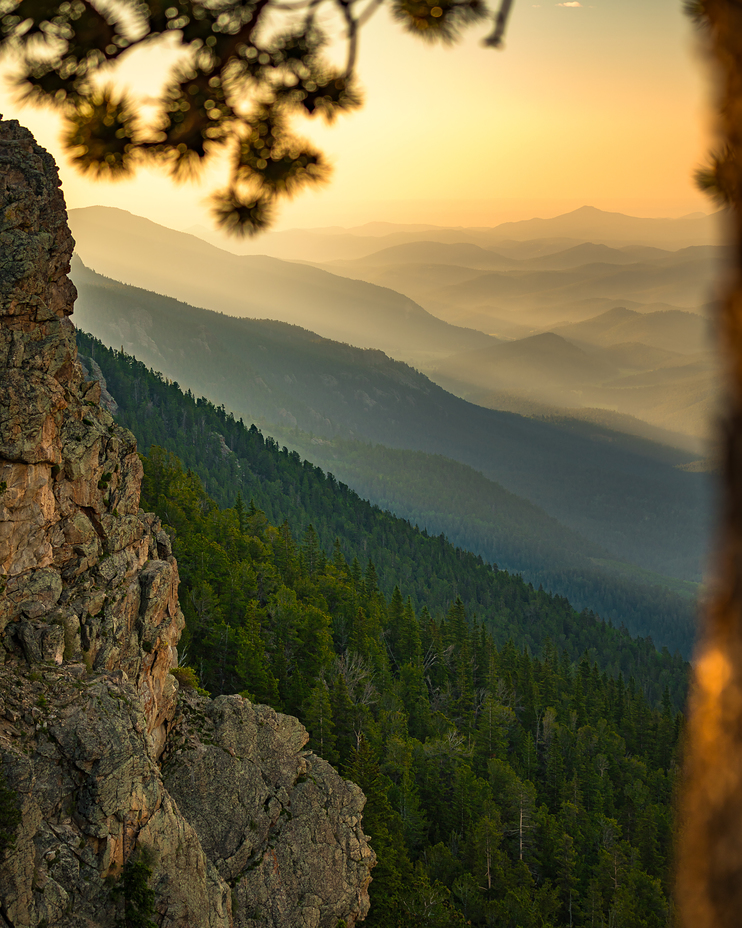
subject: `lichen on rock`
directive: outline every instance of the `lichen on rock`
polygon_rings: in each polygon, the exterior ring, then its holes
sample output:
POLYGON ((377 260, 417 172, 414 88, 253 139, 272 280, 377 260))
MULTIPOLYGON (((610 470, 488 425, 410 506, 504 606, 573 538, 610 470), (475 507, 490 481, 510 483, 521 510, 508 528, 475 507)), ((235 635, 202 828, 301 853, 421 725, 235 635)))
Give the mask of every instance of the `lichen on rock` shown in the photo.
POLYGON ((73 246, 54 160, 15 121, 0 121, 0 762, 6 783, 17 794, 23 816, 12 848, 0 852, 0 926, 111 926, 122 904, 111 888, 137 846, 151 850, 158 924, 170 928, 270 928, 351 926, 366 915, 373 854, 361 828, 363 794, 305 748, 306 732, 298 721, 234 696, 213 700, 180 691, 174 674, 183 619, 178 603, 178 573, 167 536, 157 519, 138 508, 142 471, 132 434, 118 425, 101 402, 100 383, 86 380, 77 357, 71 314, 76 293, 68 275, 73 246))

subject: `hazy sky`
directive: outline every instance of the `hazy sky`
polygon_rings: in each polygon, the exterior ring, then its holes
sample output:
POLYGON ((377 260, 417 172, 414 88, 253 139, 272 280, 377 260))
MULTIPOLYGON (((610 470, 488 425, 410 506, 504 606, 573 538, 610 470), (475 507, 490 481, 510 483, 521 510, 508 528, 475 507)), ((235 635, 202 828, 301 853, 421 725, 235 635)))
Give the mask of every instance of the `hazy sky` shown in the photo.
MULTIPOLYGON (((598 0, 574 5, 515 1, 504 52, 485 49, 479 44, 488 26, 474 27, 456 47, 431 47, 408 35, 382 10, 362 34, 359 72, 365 89, 366 105, 329 128, 308 119, 297 127, 328 153, 335 168, 331 184, 284 205, 278 227, 352 225, 374 220, 464 225, 494 225, 503 220, 554 215, 585 204, 641 215, 675 215, 712 207, 692 186, 691 175, 708 147, 705 74, 679 0, 598 0)), ((18 109, 4 90, 0 96, 0 112, 29 126, 60 163, 68 207, 105 204, 124 208, 176 228, 209 223, 205 194, 223 183, 216 163, 201 184, 175 187, 163 174, 151 170, 114 185, 87 182, 65 166, 57 141, 58 122, 49 110, 18 109)), ((156 60, 131 63, 139 86, 147 86, 156 60)))

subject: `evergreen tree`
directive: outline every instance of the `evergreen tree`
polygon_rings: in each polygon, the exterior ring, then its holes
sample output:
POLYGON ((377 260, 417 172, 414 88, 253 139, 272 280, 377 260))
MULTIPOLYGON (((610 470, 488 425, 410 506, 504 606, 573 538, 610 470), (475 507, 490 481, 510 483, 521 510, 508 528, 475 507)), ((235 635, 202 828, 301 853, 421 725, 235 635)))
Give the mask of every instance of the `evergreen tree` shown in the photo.
POLYGON ((152 858, 146 849, 140 847, 125 864, 120 877, 112 892, 112 896, 118 903, 121 913, 116 922, 117 928, 157 928, 156 922, 150 917, 158 914, 155 905, 155 893, 149 885, 152 874, 152 858))
POLYGON ((352 750, 346 772, 347 776, 361 787, 366 797, 366 803, 363 814, 363 827, 377 856, 377 862, 371 887, 371 911, 366 921, 370 928, 397 928, 406 882, 412 876, 412 869, 403 838, 403 827, 399 815, 394 811, 388 798, 389 784, 384 781, 377 758, 368 741, 363 736, 352 750))
POLYGON ((9 788, 2 767, 0 767, 0 854, 1 856, 6 850, 14 848, 17 828, 22 819, 18 796, 15 791, 9 788))
POLYGON ((343 673, 338 673, 334 679, 330 691, 330 699, 335 729, 335 741, 337 753, 342 762, 349 763, 357 744, 357 737, 355 725, 355 708, 349 694, 347 684, 343 673))
POLYGON ((331 763, 337 763, 337 758, 335 752, 335 740, 332 707, 328 688, 326 683, 323 679, 311 689, 303 716, 303 720, 310 734, 310 747, 320 756, 326 759, 331 763))

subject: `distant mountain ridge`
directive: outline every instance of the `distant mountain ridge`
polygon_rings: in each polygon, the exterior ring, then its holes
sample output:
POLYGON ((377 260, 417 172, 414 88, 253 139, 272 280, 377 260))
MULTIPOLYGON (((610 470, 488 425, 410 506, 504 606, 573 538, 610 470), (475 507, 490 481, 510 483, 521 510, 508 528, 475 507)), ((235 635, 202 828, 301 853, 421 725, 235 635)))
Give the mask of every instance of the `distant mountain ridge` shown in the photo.
POLYGON ((465 282, 446 287, 430 293, 429 299, 463 307, 491 307, 512 313, 515 309, 528 318, 554 310, 564 318, 565 312, 563 305, 590 298, 638 300, 646 303, 663 301, 679 307, 694 309, 708 301, 714 273, 706 259, 698 258, 666 263, 637 263, 618 265, 614 263, 596 262, 574 267, 542 267, 520 268, 480 274, 465 282))
POLYGON ((691 355, 707 348, 709 344, 709 321, 696 314, 677 310, 643 313, 624 307, 615 307, 607 311, 584 321, 560 325, 554 328, 555 332, 567 338, 588 341, 597 345, 611 345, 620 342, 640 342, 649 346, 691 355))
POLYGON ((290 260, 295 259, 316 262, 361 258, 383 248, 414 242, 422 239, 443 243, 469 243, 485 248, 495 248, 503 242, 517 246, 526 241, 545 240, 553 252, 587 241, 614 246, 639 245, 673 249, 702 244, 719 244, 723 239, 723 214, 708 215, 696 213, 678 218, 651 219, 604 211, 590 206, 585 206, 553 218, 505 222, 490 228, 474 227, 443 227, 378 223, 344 229, 293 229, 269 233, 257 240, 248 242, 228 241, 217 233, 198 227, 191 230, 211 243, 241 254, 268 254, 290 260), (385 234, 377 234, 387 228, 385 234))
POLYGON ((570 245, 552 240, 552 247, 540 247, 533 251, 534 241, 496 243, 491 249, 469 244, 446 244, 427 241, 391 246, 355 260, 341 260, 318 265, 339 275, 366 281, 405 294, 434 315, 452 324, 472 328, 506 339, 523 337, 541 330, 583 321, 619 305, 646 313, 664 310, 680 310, 705 316, 716 291, 716 282, 730 261, 729 246, 695 245, 672 251, 648 246, 634 245, 618 248, 589 241, 570 245))
POLYGON ((591 206, 584 206, 565 214, 549 219, 534 219, 502 223, 493 230, 500 237, 518 240, 543 238, 549 236, 561 236, 608 244, 649 244, 665 247, 674 245, 678 248, 691 244, 716 244, 720 239, 721 215, 696 213, 673 219, 632 217, 621 213, 603 211, 591 206))
POLYGON ((433 241, 421 240, 386 247, 354 261, 340 261, 327 265, 328 267, 349 265, 353 267, 362 266, 369 267, 408 264, 441 262, 446 264, 461 265, 467 268, 509 268, 520 265, 520 260, 501 255, 494 251, 471 243, 444 243, 433 241))
POLYGON ((564 389, 595 380, 602 381, 618 373, 618 369, 603 358, 587 352, 554 332, 546 332, 515 341, 503 342, 488 348, 475 350, 452 356, 436 364, 435 375, 453 377, 466 375, 467 382, 482 389, 529 388, 539 377, 549 391, 557 384, 564 389))
POLYGON ((337 276, 313 267, 264 256, 237 256, 213 247, 194 236, 174 231, 127 212, 106 207, 92 207, 70 211, 70 223, 76 242, 76 252, 86 265, 111 278, 221 312, 240 317, 274 319, 293 324, 308 325, 322 336, 368 348, 377 348, 393 356, 415 363, 456 350, 480 346, 493 341, 492 337, 475 330, 456 327, 433 316, 409 298, 391 290, 337 276))
POLYGON ((453 355, 424 368, 434 381, 465 399, 498 409, 498 394, 504 394, 504 408, 528 414, 528 405, 533 402, 572 408, 601 407, 645 420, 650 425, 682 433, 699 440, 708 440, 719 396, 717 363, 709 348, 706 320, 697 314, 675 310, 641 313, 625 307, 616 307, 588 320, 557 326, 553 330, 453 355), (520 406, 510 398, 522 397, 520 406))

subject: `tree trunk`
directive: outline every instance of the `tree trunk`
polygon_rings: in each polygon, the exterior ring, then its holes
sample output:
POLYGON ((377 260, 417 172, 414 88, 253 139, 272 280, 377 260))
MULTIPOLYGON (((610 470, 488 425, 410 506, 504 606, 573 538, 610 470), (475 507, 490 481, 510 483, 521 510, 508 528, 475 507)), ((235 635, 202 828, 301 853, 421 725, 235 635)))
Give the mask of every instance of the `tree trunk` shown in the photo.
POLYGON ((720 178, 730 201, 730 233, 736 266, 730 276, 717 321, 726 395, 720 438, 723 478, 716 557, 710 581, 710 595, 697 654, 689 706, 683 791, 680 805, 677 892, 680 925, 684 928, 738 928, 742 919, 742 233, 740 199, 742 192, 742 4, 737 0, 706 0, 698 6, 716 72, 719 120, 720 152, 727 152, 720 178))

